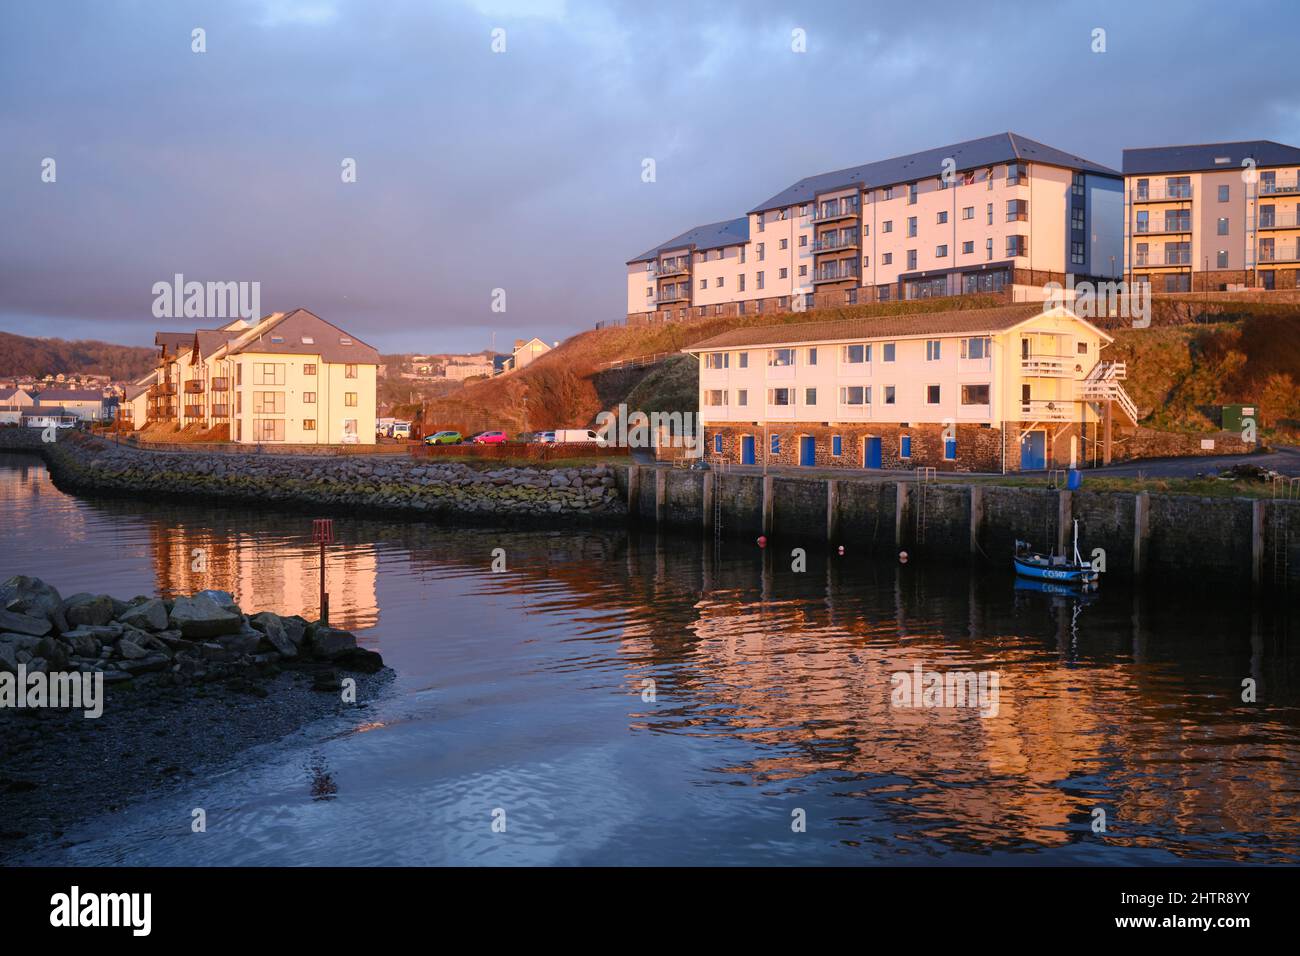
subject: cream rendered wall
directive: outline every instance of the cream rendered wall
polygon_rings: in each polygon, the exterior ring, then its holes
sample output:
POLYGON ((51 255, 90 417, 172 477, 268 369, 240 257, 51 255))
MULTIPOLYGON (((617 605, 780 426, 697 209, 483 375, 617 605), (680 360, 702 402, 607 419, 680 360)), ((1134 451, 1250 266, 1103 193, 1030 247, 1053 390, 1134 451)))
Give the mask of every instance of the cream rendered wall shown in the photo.
POLYGON ((238 369, 234 376, 241 384, 231 387, 241 398, 232 402, 240 411, 232 411, 231 439, 246 443, 257 443, 256 419, 284 420, 284 444, 330 444, 343 442, 345 420, 356 420, 357 442, 370 444, 375 433, 377 365, 356 364, 356 378, 347 378, 345 363, 323 363, 317 355, 271 353, 240 353, 231 359, 231 365, 238 369), (255 413, 254 392, 284 393, 284 413, 255 413), (284 365, 284 385, 256 385, 255 366, 261 364, 284 365), (348 393, 356 394, 357 406, 348 406, 345 400, 348 393), (302 424, 307 418, 315 421, 315 429, 305 429, 302 424), (304 368, 309 365, 315 365, 316 375, 307 375, 304 368), (315 393, 315 403, 304 401, 306 393, 315 393))
MULTIPOLYGON (((1020 226, 1029 238, 1029 257, 1025 264, 1025 268, 1062 273, 1081 273, 1084 265, 1072 265, 1069 261, 1071 192, 1073 175, 1071 170, 1039 164, 1029 164, 1028 177, 1029 222, 1006 222, 1005 202, 1002 211, 1003 224, 1006 228, 1003 241, 1005 253, 1005 236, 1017 233, 1015 227, 1020 226)), ((1084 239, 1086 256, 1086 233, 1084 239)))
POLYGON ((647 270, 647 266, 654 263, 637 262, 627 265, 627 310, 628 314, 654 311, 658 307, 655 302, 656 277, 654 273, 647 270), (648 288, 651 295, 645 294, 648 288))

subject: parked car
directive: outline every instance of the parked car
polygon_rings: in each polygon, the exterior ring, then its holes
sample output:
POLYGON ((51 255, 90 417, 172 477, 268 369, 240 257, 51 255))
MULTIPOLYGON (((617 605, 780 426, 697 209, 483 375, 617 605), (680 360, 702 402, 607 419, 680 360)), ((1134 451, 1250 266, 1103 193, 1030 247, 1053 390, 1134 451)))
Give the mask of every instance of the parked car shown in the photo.
POLYGON ((593 430, 589 429, 557 429, 554 433, 554 441, 558 443, 594 443, 605 444, 605 439, 593 430))
POLYGON ((556 433, 552 431, 535 432, 532 438, 532 442, 537 443, 554 443, 556 440, 556 433))
POLYGON ((464 439, 460 432, 452 430, 443 430, 425 437, 424 442, 427 445, 452 445, 461 443, 464 439))
POLYGON ((481 432, 471 437, 469 441, 475 444, 499 444, 507 442, 506 432, 499 431, 487 431, 481 432))

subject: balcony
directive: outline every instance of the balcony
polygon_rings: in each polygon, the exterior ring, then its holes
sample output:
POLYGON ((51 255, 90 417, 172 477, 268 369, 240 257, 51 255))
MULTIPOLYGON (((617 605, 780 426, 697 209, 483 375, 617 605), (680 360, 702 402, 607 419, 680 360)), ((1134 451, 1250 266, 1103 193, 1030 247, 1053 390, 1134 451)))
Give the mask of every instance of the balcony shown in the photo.
POLYGON ((1069 422, 1074 420, 1077 414, 1077 407, 1075 403, 1062 399, 1021 402, 1022 421, 1040 421, 1069 422))
POLYGON ((857 218, 859 214, 859 203, 855 200, 840 200, 821 203, 816 206, 811 217, 813 223, 822 223, 851 218, 857 218))
POLYGON ((202 405, 190 405, 188 404, 184 406, 185 418, 204 418, 204 410, 202 405))
POLYGON ((1295 244, 1281 244, 1270 246, 1262 243, 1258 251, 1257 260, 1258 264, 1292 263, 1300 261, 1300 243, 1295 244))
POLYGON ((1135 203, 1158 202, 1181 202, 1193 200, 1193 187, 1189 184, 1166 184, 1160 183, 1150 185, 1145 188, 1135 188, 1130 191, 1130 200, 1135 203))
POLYGON ((661 291, 655 298, 656 304, 668 304, 680 302, 688 302, 690 297, 689 287, 682 286, 676 289, 668 288, 661 291))
POLYGON ((196 380, 192 380, 184 382, 184 392, 187 394, 202 394, 204 390, 204 385, 202 381, 196 380))
POLYGON ((843 230, 839 235, 833 234, 827 234, 815 240, 812 247, 814 254, 839 251, 853 250, 859 248, 859 240, 857 236, 857 230, 843 230))
POLYGON ((1190 250, 1162 250, 1149 252, 1136 252, 1134 258, 1134 267, 1154 267, 1187 266, 1191 264, 1191 255, 1190 250))
POLYGON ((224 392, 229 390, 230 380, 228 377, 216 377, 211 380, 210 385, 211 392, 224 392))
POLYGON ((1073 366, 1069 364, 1066 357, 1055 355, 1044 355, 1032 354, 1021 359, 1021 373, 1025 376, 1057 378, 1073 377, 1073 366))
POLYGON ((213 404, 211 411, 212 418, 226 418, 230 417, 230 404, 213 404))
POLYGON ((1259 189, 1259 195, 1291 195, 1300 194, 1300 182, 1265 182, 1261 181, 1259 189))
POLYGON ((660 278, 665 278, 671 276, 684 275, 690 273, 690 260, 686 258, 674 260, 666 260, 658 264, 656 270, 656 275, 660 278))
POLYGON ((148 390, 148 395, 153 398, 176 395, 176 390, 175 385, 168 383, 151 385, 148 390))
POLYGON ((1300 217, 1293 213, 1285 213, 1279 214, 1275 213, 1271 216, 1259 215, 1257 226, 1257 230, 1291 229, 1300 228, 1300 217))
POLYGON ((1191 234, 1192 228, 1190 220, 1167 220, 1163 223, 1139 222, 1134 223, 1133 236, 1180 234, 1191 234))
POLYGON ((813 281, 814 285, 821 283, 827 283, 851 280, 856 281, 860 274, 857 259, 851 260, 837 260, 835 264, 841 267, 836 269, 820 269, 814 274, 813 281))

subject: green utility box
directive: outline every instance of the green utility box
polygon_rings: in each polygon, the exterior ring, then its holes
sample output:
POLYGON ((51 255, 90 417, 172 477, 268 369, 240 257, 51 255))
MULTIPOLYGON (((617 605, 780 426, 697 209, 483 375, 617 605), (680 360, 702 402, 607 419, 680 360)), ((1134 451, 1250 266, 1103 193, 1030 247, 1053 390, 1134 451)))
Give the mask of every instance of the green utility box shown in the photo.
POLYGON ((1221 422, 1223 430, 1238 433, 1243 430, 1245 420, 1253 420, 1256 428, 1260 425, 1258 418, 1258 406, 1250 404, 1234 404, 1222 406, 1221 422))

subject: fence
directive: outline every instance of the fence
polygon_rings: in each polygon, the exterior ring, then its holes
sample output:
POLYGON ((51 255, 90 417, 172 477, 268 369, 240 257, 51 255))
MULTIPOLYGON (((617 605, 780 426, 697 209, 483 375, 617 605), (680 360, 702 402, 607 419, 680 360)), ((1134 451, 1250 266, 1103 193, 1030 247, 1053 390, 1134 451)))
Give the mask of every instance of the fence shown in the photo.
POLYGON ((156 442, 144 440, 134 436, 125 438, 111 432, 96 432, 94 436, 121 446, 147 451, 166 452, 195 452, 213 454, 256 454, 282 456, 326 457, 347 456, 393 455, 406 453, 408 446, 404 444, 387 444, 307 445, 247 444, 231 442, 156 442))
POLYGON ((594 443, 515 443, 438 445, 432 446, 416 444, 409 446, 409 453, 412 457, 429 458, 479 458, 493 460, 521 459, 541 461, 586 457, 625 457, 630 453, 627 447, 598 444, 594 443))

